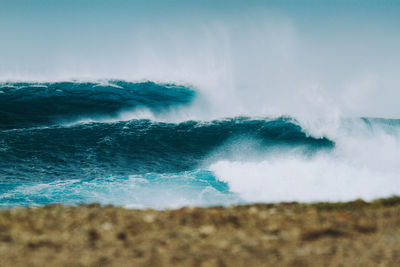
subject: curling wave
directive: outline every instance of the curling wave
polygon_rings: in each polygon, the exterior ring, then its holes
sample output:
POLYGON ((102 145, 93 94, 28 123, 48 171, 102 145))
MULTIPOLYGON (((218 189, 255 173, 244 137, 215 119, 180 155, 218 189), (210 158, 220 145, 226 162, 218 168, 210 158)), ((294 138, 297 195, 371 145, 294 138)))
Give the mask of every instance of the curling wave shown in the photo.
MULTIPOLYGON (((126 122, 106 123, 94 123, 80 124, 68 127, 60 126, 0 131, 0 143, 2 148, 0 152, 0 164, 3 174, 1 180, 16 180, 88 178, 109 176, 114 174, 123 175, 149 173, 147 172, 167 173, 191 170, 202 164, 212 152, 216 152, 221 146, 225 147, 217 153, 219 158, 233 157, 228 144, 235 144, 244 140, 253 140, 252 145, 266 151, 275 148, 300 148, 311 154, 321 149, 330 149, 334 146, 333 142, 325 138, 316 138, 309 136, 291 118, 283 118, 272 120, 254 120, 247 118, 237 118, 208 122, 202 122, 190 121, 177 124, 157 122, 146 120, 134 120, 126 122)), ((249 148, 249 141, 245 144, 249 148)))

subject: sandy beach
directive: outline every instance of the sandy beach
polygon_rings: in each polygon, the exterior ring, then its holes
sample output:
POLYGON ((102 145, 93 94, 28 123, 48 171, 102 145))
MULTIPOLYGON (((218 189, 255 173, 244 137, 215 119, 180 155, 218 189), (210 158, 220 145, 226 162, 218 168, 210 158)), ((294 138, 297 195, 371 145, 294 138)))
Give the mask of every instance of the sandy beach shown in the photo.
POLYGON ((367 203, 361 200, 344 203, 323 203, 303 204, 295 203, 259 204, 225 207, 195 208, 183 208, 175 210, 130 210, 119 207, 101 206, 97 204, 74 206, 55 205, 36 208, 17 208, 0 211, 0 266, 7 266, 396 266, 400 261, 400 198, 393 197, 367 203))

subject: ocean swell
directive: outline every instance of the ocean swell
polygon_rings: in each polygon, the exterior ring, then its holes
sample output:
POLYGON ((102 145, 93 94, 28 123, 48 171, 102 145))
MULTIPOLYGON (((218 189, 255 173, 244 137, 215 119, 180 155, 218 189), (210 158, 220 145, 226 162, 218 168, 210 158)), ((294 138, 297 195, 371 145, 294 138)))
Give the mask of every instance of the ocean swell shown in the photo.
POLYGON ((195 95, 193 90, 183 86, 171 84, 161 84, 150 82, 130 82, 118 80, 105 80, 94 82, 79 82, 75 81, 59 82, 8 82, 0 84, 0 129, 8 129, 44 126, 72 122, 79 120, 92 120, 111 119, 117 117, 122 111, 140 109, 147 109, 156 114, 167 111, 171 107, 190 104, 195 95))

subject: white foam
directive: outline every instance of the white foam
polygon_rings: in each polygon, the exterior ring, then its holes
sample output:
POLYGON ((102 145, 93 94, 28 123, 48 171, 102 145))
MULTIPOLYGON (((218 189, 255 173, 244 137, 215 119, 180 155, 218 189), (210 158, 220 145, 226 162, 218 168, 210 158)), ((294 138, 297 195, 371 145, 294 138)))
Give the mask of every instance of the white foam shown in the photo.
POLYGON ((328 152, 321 152, 310 158, 301 153, 280 153, 268 154, 255 161, 218 161, 209 167, 221 181, 227 182, 231 190, 236 193, 246 201, 256 202, 295 201, 342 201, 360 198, 368 200, 381 197, 387 197, 395 194, 400 195, 400 139, 399 130, 390 133, 377 126, 369 130, 357 131, 357 129, 347 130, 342 128, 343 134, 337 137, 335 150, 328 152))

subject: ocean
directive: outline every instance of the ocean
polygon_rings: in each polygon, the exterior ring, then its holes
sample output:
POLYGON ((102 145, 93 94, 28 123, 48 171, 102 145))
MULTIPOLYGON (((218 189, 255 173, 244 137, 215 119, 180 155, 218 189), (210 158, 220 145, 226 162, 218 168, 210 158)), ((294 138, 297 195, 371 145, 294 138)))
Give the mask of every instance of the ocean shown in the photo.
POLYGON ((53 1, 3 0, 0 6, 0 208, 35 206, 58 203, 71 205, 96 202, 134 208, 175 208, 185 206, 206 206, 288 201, 344 201, 362 198, 366 200, 400 194, 400 110, 398 106, 400 78, 400 8, 399 1, 261 1, 179 0, 91 1, 65 0, 53 1))
POLYGON ((73 204, 97 202, 136 208, 172 208, 187 205, 209 206, 258 202, 346 200, 361 197, 368 199, 399 193, 398 165, 393 153, 400 153, 400 120, 392 120, 365 118, 342 120, 338 129, 339 136, 315 136, 293 117, 229 117, 216 120, 185 120, 171 123, 166 120, 167 113, 176 116, 176 110, 183 112, 196 102, 196 88, 172 84, 160 84, 152 82, 130 82, 118 80, 95 82, 81 82, 3 83, 0 87, 0 191, 1 207, 6 208, 16 206, 35 206, 58 203, 73 204))

